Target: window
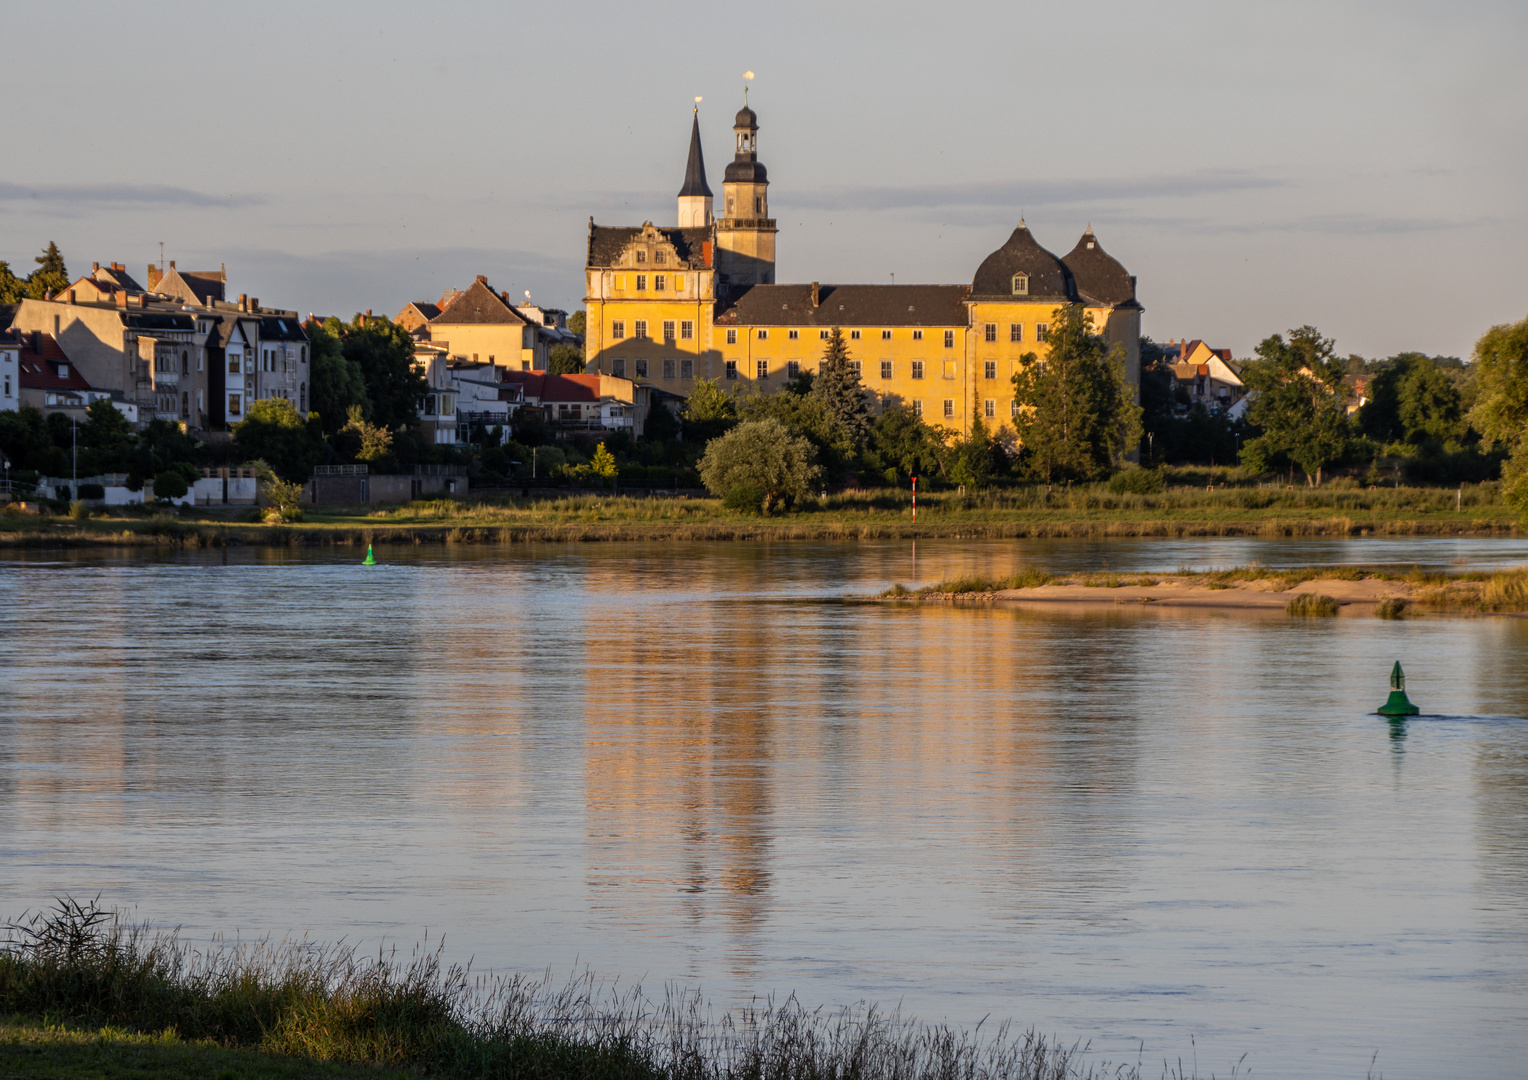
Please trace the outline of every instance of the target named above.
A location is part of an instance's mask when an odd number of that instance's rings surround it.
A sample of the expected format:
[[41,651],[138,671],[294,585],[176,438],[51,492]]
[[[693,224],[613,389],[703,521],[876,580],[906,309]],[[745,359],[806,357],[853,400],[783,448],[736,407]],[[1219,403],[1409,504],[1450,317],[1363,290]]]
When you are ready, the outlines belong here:
[[787,378],[793,380],[798,378],[800,374],[800,365],[799,361],[787,361],[786,368],[786,374]]
[[924,362],[921,360],[913,360],[911,363],[911,379],[920,380],[924,378]]
[[943,362],[943,369],[942,376],[946,379],[955,379],[957,376],[957,362],[953,360],[947,360]]
[[646,339],[648,336],[647,320],[634,320],[634,338],[639,339]]
[[626,372],[626,362],[624,358],[612,358],[611,363],[611,374],[616,377],[624,377]]
[[1009,325],[1010,336],[1009,340],[1013,343],[1021,343],[1023,340],[1023,331],[1022,324],[1014,323]]
[[675,341],[676,323],[672,320],[663,320],[663,338],[666,343],[671,343]]
[[663,379],[671,379],[675,378],[675,360],[670,358],[663,360]]
[[692,379],[694,375],[694,362],[690,359],[682,359],[680,362],[680,378],[685,379]]
[[790,329],[788,332],[788,340],[799,340],[799,329]]
[[944,333],[944,348],[953,348],[955,343],[954,340],[955,335],[953,330],[946,330]]
[[1020,406],[1016,398],[1010,402],[1010,408],[1011,416],[1016,417],[1019,415],[1020,410]]
[[612,321],[611,328],[611,335],[613,340],[623,340],[625,337],[625,322],[621,320]]
[[1012,278],[1012,291],[1013,295],[1028,295],[1029,289],[1029,279],[1027,274],[1019,273]]
[[881,332],[881,340],[890,340],[892,337],[892,331],[889,329],[883,329]]
[[923,329],[914,329],[912,334],[913,340],[918,341],[923,340]]
[[855,375],[857,379],[862,375],[862,362],[858,360],[851,360],[848,362],[851,370]]
[[830,336],[830,332],[826,329],[820,329],[819,332],[819,338],[822,340],[827,340]]
[[861,340],[861,330],[855,329],[850,331],[851,340]]
[[993,399],[986,399],[984,403],[984,414],[987,419],[993,419],[996,415],[996,401]]
[[654,253],[654,262],[658,264],[664,264],[666,261],[666,253],[661,250],[656,250]]
[[654,279],[654,291],[665,291],[666,283],[666,276],[662,274],[657,274]]
[[923,414],[923,401],[920,399],[914,399],[911,403],[914,416],[922,418]]
[[767,380],[769,376],[768,364],[768,360],[758,360],[756,363],[756,378],[760,380]]
[[241,413],[241,397],[237,394],[229,394],[227,411],[230,416],[239,416]]
[[642,264],[646,262],[646,250],[637,250],[635,253],[635,260],[638,264]]
[[755,214],[762,214],[763,208],[762,198],[756,196],[754,200],[755,204]]
[[997,377],[997,366],[996,361],[984,361],[984,378],[988,380],[995,380]]
[[636,377],[645,379],[648,375],[648,359],[635,359],[634,364]]
[[725,362],[725,378],[728,380],[736,380],[738,376],[737,360],[729,360]]
[[884,360],[880,362],[880,377],[884,380],[888,380],[893,378],[893,362],[889,360]]
[[1045,342],[1047,338],[1048,325],[1043,323],[1037,323],[1035,330],[1035,338],[1036,342]]
[[229,357],[227,369],[229,374],[239,374],[240,370],[240,357],[236,354]]
[[758,329],[756,332],[756,336],[758,340],[766,340],[768,337],[768,333],[767,329]]
[[647,287],[647,275],[643,274],[638,274],[636,277],[636,291],[646,291]]
[[954,415],[954,399],[944,399],[943,404],[943,416],[946,418],[952,418]]
[[997,338],[997,324],[985,324],[984,331],[984,340],[987,342],[996,342]]
[[683,340],[692,340],[694,337],[694,325],[693,321],[686,320],[680,322],[680,338]]
[[737,344],[737,330],[729,328],[726,333],[726,340],[727,344]]

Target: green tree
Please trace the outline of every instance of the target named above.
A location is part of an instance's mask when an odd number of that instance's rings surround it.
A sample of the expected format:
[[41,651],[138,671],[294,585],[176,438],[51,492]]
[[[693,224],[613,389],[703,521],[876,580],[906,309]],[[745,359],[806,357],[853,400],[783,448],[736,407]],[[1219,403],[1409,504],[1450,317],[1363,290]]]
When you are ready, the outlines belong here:
[[[36,472],[57,475],[53,467],[56,463],[55,455],[59,453],[51,436],[44,414],[32,404],[22,404],[19,409],[0,411],[0,450],[11,463],[12,471]],[[68,464],[65,458],[64,475],[68,470]]]
[[259,495],[266,501],[265,520],[272,524],[298,520],[302,518],[301,505],[302,487],[300,483],[283,480],[264,459],[255,459],[251,464],[258,481]]
[[86,419],[80,430],[80,439],[90,449],[90,468],[92,472],[114,472],[127,467],[129,452],[135,436],[134,425],[107,398],[99,398],[86,407]]
[[586,334],[586,323],[587,319],[585,311],[581,309],[571,314],[567,321],[567,326],[568,330],[577,335],[582,336]]
[[1112,348],[1095,332],[1081,304],[1056,308],[1048,331],[1049,353],[1042,363],[1031,353],[1024,356],[1020,371],[1013,378],[1018,409],[1013,421],[1032,476],[1047,480],[1093,480],[1107,476],[1138,443],[1141,411],[1125,371],[1125,350],[1121,344]]
[[915,476],[930,476],[943,473],[940,441],[936,432],[909,409],[897,404],[886,408],[873,426],[871,434],[871,450],[884,471],[884,478],[890,483],[901,483]]
[[315,463],[321,459],[321,443],[290,402],[283,398],[257,400],[249,406],[246,419],[233,427],[235,441],[246,458],[264,460],[285,480],[299,483],[306,479]]
[[1476,342],[1474,354],[1477,369],[1478,399],[1468,418],[1484,438],[1498,444],[1509,452],[1510,456],[1503,469],[1504,493],[1509,502],[1528,514],[1528,317],[1517,323],[1493,326]]
[[26,296],[26,284],[24,280],[16,276],[8,262],[0,259],[0,304],[10,304],[17,303]]
[[382,462],[389,458],[392,453],[393,433],[385,428],[370,424],[365,420],[361,406],[353,404],[349,409],[347,422],[341,431],[353,435],[358,444],[354,457],[360,461],[374,464]]
[[66,288],[69,283],[68,271],[62,254],[55,242],[50,241],[43,253],[34,260],[39,266],[27,277],[27,294],[34,299],[40,299],[51,293],[55,294]]
[[1463,434],[1463,401],[1458,381],[1441,366],[1452,358],[1433,358],[1420,353],[1410,352],[1399,354],[1382,363],[1369,375],[1368,398],[1358,417],[1359,425],[1365,434],[1382,443],[1402,442],[1417,445],[1427,442],[1443,443]]
[[364,415],[370,408],[365,379],[358,363],[345,355],[341,339],[345,325],[333,317],[325,322],[310,320],[304,327],[310,346],[310,391],[309,402],[312,412],[318,413],[325,433],[331,435],[341,428],[352,407],[359,406]]
[[585,373],[585,363],[582,349],[575,345],[563,343],[554,346],[549,350],[548,357],[547,372],[551,374],[570,375]]
[[154,492],[156,501],[166,501],[183,498],[189,490],[189,485],[185,477],[179,470],[172,469],[161,472],[154,477]]
[[696,380],[681,415],[684,422],[684,438],[690,442],[705,443],[729,430],[737,421],[737,410],[735,397],[720,387],[717,380],[701,378]]
[[870,433],[871,419],[859,373],[855,368],[840,327],[833,327],[810,390],[810,394],[821,400],[856,450],[864,445]]
[[[393,431],[416,423],[419,401],[427,390],[425,377],[414,365],[414,341],[406,331],[386,318],[357,315],[350,324],[335,324],[327,328],[338,332],[343,358],[355,364],[361,374],[365,387],[368,421]],[[347,411],[333,415],[349,415]]]
[[808,439],[793,434],[778,420],[766,418],[743,422],[708,445],[699,465],[702,482],[714,494],[725,497],[744,490],[758,496],[757,506],[766,514],[807,495],[821,474]]
[[741,420],[758,420],[773,418],[783,424],[792,434],[804,437],[812,444],[818,462],[829,476],[836,479],[853,470],[857,449],[823,397],[809,393],[799,393],[791,386],[777,393],[765,394],[756,391],[740,396],[736,401],[737,414]]
[[661,402],[654,402],[649,409],[644,425],[643,438],[652,442],[671,443],[680,437],[680,426],[677,418],[672,410]]
[[974,490],[986,487],[1000,472],[1005,462],[1005,456],[1001,447],[988,431],[982,418],[978,416],[974,419],[969,436],[955,442],[950,458],[949,477],[953,482]]
[[597,444],[589,466],[593,474],[607,480],[615,479],[618,475],[618,467],[615,457],[606,448],[603,441]]
[[1312,485],[1320,485],[1322,469],[1340,458],[1346,447],[1350,431],[1346,413],[1345,364],[1334,354],[1334,341],[1322,338],[1317,329],[1308,325],[1291,331],[1288,342],[1277,333],[1256,346],[1257,360],[1244,366],[1242,376],[1254,397],[1248,408],[1248,420],[1262,433],[1242,446],[1242,464],[1255,471],[1267,471],[1286,458],[1300,468]]

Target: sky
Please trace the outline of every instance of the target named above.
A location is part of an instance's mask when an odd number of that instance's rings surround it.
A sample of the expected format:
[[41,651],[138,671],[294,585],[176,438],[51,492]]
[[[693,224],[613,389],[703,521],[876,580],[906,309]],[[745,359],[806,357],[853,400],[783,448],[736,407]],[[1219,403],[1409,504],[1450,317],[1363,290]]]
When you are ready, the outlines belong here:
[[778,232],[777,281],[964,283],[1023,217],[1041,244],[1063,255],[1088,225],[1137,279],[1145,332],[1158,340],[1201,338],[1245,358],[1266,335],[1311,323],[1344,353],[1378,357],[1406,350],[1465,357],[1488,326],[1528,317],[1528,5],[1516,0],[1048,3],[641,3],[333,2],[45,4],[0,0],[10,118],[0,157],[0,256],[24,275],[48,240],[57,240],[74,274],[116,260],[140,275],[161,253],[184,269],[228,267],[230,290],[306,314],[390,313],[486,274],[495,288],[573,311],[581,305],[587,224],[674,224],[696,95],[711,186],[719,198],[746,69]]

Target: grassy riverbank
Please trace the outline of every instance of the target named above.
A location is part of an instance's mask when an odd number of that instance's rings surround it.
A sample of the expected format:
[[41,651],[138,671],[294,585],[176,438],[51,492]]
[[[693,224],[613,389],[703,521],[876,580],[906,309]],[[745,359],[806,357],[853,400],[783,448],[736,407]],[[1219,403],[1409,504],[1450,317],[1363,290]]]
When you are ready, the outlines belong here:
[[727,510],[717,499],[576,494],[526,499],[498,496],[420,501],[396,507],[311,508],[300,522],[265,526],[252,513],[186,509],[176,513],[117,510],[86,516],[50,516],[0,511],[0,547],[180,546],[345,546],[432,543],[488,544],[597,541],[845,540],[912,538],[999,538],[1512,534],[1522,526],[1516,514],[1499,501],[1498,484],[1452,489],[1394,487],[1212,486],[1215,476],[1206,476],[1206,486],[1179,486],[1149,495],[1110,493],[1104,485],[1000,490],[969,495],[945,492],[920,496],[916,522],[906,492],[867,492],[830,495],[769,517]]
[[232,1080],[298,1077],[420,1077],[555,1080],[732,1080],[899,1077],[908,1080],[1083,1080],[1090,1077],[1139,1080],[1140,1067],[1086,1061],[1084,1051],[1003,1027],[977,1036],[946,1027],[922,1025],[870,1009],[808,1012],[793,1001],[717,1015],[694,995],[672,993],[655,1003],[636,989],[619,992],[584,978],[556,991],[543,981],[471,978],[463,968],[442,968],[435,953],[421,952],[406,964],[364,959],[350,949],[262,944],[194,950],[171,933],[152,933],[98,909],[65,900],[54,910],[20,923],[0,958],[0,1073],[27,1078],[214,1076]]

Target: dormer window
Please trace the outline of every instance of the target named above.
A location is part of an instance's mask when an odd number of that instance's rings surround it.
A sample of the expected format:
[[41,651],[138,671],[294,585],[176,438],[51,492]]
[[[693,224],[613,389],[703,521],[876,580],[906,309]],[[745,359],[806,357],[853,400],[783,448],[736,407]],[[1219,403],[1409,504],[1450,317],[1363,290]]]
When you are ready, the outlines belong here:
[[666,260],[665,253],[661,249],[654,252],[654,262],[658,264],[664,264]]
[[63,363],[57,364],[58,379],[67,379],[69,376],[69,368],[67,364]]
[[1012,281],[1012,295],[1023,296],[1029,295],[1029,279],[1027,274],[1020,273],[1013,276]]
[[635,253],[635,260],[638,264],[642,264],[646,262],[646,251],[638,249]]

